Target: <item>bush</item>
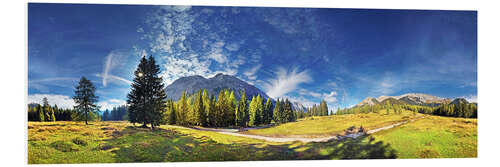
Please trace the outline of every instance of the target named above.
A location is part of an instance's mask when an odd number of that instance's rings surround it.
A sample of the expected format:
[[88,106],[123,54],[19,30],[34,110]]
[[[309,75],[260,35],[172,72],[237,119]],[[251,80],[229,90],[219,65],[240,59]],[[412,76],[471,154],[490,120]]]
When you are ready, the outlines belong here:
[[73,144],[62,141],[56,141],[52,143],[51,142],[50,146],[59,151],[63,152],[67,152],[78,151],[78,149],[73,147]]
[[85,140],[78,138],[74,138],[72,141],[73,143],[81,146],[86,146],[88,144]]
[[418,157],[421,158],[437,158],[441,155],[436,151],[431,149],[425,149],[423,150],[419,150],[417,153]]

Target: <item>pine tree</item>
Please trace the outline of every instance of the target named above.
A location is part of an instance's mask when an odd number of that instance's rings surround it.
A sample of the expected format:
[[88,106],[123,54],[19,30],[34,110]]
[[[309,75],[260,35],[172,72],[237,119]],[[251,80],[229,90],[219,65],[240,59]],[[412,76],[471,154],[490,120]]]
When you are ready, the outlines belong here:
[[282,123],[289,122],[295,121],[294,120],[294,118],[292,109],[290,101],[287,98],[284,103],[283,109],[284,117],[283,116],[282,120],[283,118]]
[[176,119],[177,121],[176,116],[177,116],[174,102],[172,100],[168,100],[170,101],[167,101],[167,107],[168,119],[167,123],[171,125],[177,124],[176,123]]
[[227,120],[226,126],[229,125],[235,125],[235,113],[237,106],[237,101],[234,94],[234,91],[232,91],[229,93],[228,100],[228,107],[226,115],[227,116],[226,120]]
[[262,95],[261,97],[259,93],[256,98],[256,103],[258,104],[256,104],[258,116],[257,123],[256,121],[257,125],[264,123],[263,122],[264,115],[263,117],[264,111],[263,100]]
[[55,113],[55,109],[52,108],[50,109],[51,113],[50,111],[51,115],[51,121],[54,122],[56,121]]
[[228,105],[228,103],[225,95],[227,94],[223,91],[220,91],[218,96],[216,106],[214,118],[214,126],[218,127],[225,126],[225,118],[226,112]]
[[281,107],[281,103],[279,99],[277,99],[276,105],[273,111],[273,118],[274,122],[278,124],[281,123],[281,112],[280,114]]
[[270,124],[273,118],[273,102],[272,104],[271,98],[268,98],[264,106],[264,111],[265,111],[263,123],[266,124]]
[[205,107],[203,103],[202,93],[200,89],[196,94],[195,99],[193,106],[193,110],[195,115],[194,114],[195,118],[194,121],[196,125],[206,126],[206,118]]
[[320,103],[321,116],[327,116],[328,114],[328,109],[327,104],[325,100],[322,100]]
[[188,123],[188,121],[186,120],[189,109],[189,105],[187,101],[186,94],[186,93],[184,90],[179,101],[178,102],[178,110],[176,110],[177,114],[177,118],[176,123],[180,125],[187,125]]
[[249,106],[249,121],[248,125],[250,126],[254,126],[258,125],[260,116],[259,117],[259,112],[257,107],[257,97],[253,96]]
[[236,125],[241,127],[245,127],[246,126],[245,115],[247,112],[247,108],[246,95],[245,91],[242,91],[240,100],[236,109],[235,116]]
[[74,99],[76,106],[74,106],[77,114],[81,116],[84,116],[85,124],[88,125],[89,115],[93,113],[95,114],[98,110],[98,106],[96,104],[98,100],[98,96],[95,96],[95,91],[96,89],[90,80],[88,80],[84,77],[83,76],[76,87]]
[[216,125],[215,120],[216,122],[215,116],[216,118],[216,102],[215,95],[212,94],[209,102],[207,113],[207,122],[208,126],[210,126],[212,127]]
[[153,57],[149,55],[149,58],[142,57],[142,58],[135,72],[134,73],[135,77],[132,84],[132,90],[128,95],[127,104],[129,104],[129,122],[138,122],[143,123],[143,127],[146,127],[146,124],[150,123],[153,130],[156,125],[159,125],[159,123],[163,117],[164,113],[166,94],[164,88],[163,79],[159,76],[160,72],[160,67],[156,63]]
[[45,118],[42,106],[38,104],[37,106],[38,120],[38,121],[43,122],[45,121]]
[[107,108],[103,114],[102,119],[102,121],[108,121],[109,119],[109,111]]

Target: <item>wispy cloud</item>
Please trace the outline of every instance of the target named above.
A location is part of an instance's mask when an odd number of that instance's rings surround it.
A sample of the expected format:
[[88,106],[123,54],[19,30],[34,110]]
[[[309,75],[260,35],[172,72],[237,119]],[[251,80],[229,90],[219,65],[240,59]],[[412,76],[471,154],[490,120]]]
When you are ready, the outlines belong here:
[[298,73],[298,68],[296,68],[291,71],[287,71],[285,68],[279,67],[275,73],[275,78],[268,80],[264,87],[266,90],[266,92],[269,96],[274,98],[282,96],[292,91],[296,90],[299,85],[303,83],[307,83],[312,81],[312,79],[309,75],[308,71],[306,70],[299,72]]
[[253,67],[249,69],[243,73],[247,78],[251,80],[254,80],[258,77],[254,74],[256,74],[259,69],[260,69],[262,65],[260,64],[258,65]]
[[73,88],[74,86],[73,84],[79,80],[78,78],[70,77],[50,77],[52,78],[47,78],[39,79],[31,80],[33,79],[28,80],[28,86],[31,88],[36,89],[40,91],[44,92],[48,91],[49,86],[55,86],[69,88]]
[[28,95],[28,103],[34,103],[43,104],[43,98],[45,98],[46,97],[50,105],[56,105],[59,107],[57,108],[69,109],[73,108],[73,107],[75,104],[72,98],[68,96],[63,95],[51,94],[31,94],[33,95]]
[[127,56],[127,54],[121,51],[112,51],[107,55],[104,63],[104,67],[102,73],[103,74],[98,74],[95,76],[101,77],[103,86],[106,87],[109,80],[114,80],[123,82],[127,84],[131,84],[132,83],[131,81],[124,78],[113,75],[111,73],[112,70],[122,64],[121,60],[126,60]]
[[101,111],[104,110],[111,110],[114,108],[112,107],[117,107],[121,105],[125,105],[126,103],[126,101],[125,100],[115,99],[110,99],[108,100],[99,102],[98,105],[99,107],[100,105],[100,109]]

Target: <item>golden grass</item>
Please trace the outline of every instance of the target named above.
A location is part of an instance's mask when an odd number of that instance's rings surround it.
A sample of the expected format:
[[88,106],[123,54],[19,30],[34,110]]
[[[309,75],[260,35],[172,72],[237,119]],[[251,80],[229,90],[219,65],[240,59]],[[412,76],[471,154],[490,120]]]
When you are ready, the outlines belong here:
[[[263,129],[250,130],[242,133],[274,137],[320,137],[331,136],[344,133],[344,130],[352,126],[358,127],[363,126],[367,130],[373,129],[389,125],[406,120],[414,118],[422,114],[418,114],[414,116],[412,112],[407,111],[400,114],[391,114],[389,115],[373,113],[363,114],[357,114],[337,115],[318,117],[311,117],[300,120],[297,122],[288,123],[269,128]],[[386,112],[378,112],[382,114]]]

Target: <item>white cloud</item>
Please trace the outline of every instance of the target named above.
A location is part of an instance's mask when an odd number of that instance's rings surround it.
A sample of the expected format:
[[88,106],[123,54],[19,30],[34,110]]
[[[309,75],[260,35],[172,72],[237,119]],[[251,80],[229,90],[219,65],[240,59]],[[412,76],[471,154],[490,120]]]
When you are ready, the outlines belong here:
[[112,70],[117,67],[124,64],[124,63],[120,61],[125,60],[126,60],[128,54],[122,51],[120,51],[116,50],[109,53],[105,60],[103,69],[102,74],[98,74],[95,76],[101,77],[103,86],[106,87],[108,82],[110,79],[114,81],[120,81],[129,84],[133,83],[132,82],[124,78],[113,75],[111,73]]
[[243,73],[246,77],[247,75],[247,78],[251,80],[254,80],[258,77],[254,74],[256,74],[259,69],[260,69],[262,65],[260,64],[258,65],[253,67],[249,69]]
[[336,99],[337,93],[338,92],[333,91],[328,94],[324,94],[323,96],[323,99],[328,103],[336,103],[337,101],[337,97]]
[[336,96],[338,95],[336,91],[332,91],[329,93],[321,93],[305,90],[307,89],[300,89],[298,92],[299,95],[304,96],[310,96],[318,99],[322,99],[329,103],[336,103],[337,101],[337,100]]
[[303,106],[308,108],[313,106],[315,104],[319,104],[317,103],[316,103],[301,96],[297,97],[284,96],[283,98],[287,98],[291,101],[289,102],[295,103],[299,103],[303,105]]
[[295,90],[301,83],[307,83],[312,81],[312,79],[309,75],[307,70],[300,72],[296,71],[299,70],[296,68],[291,71],[287,71],[285,68],[279,67],[275,73],[276,77],[269,80],[267,82],[264,86],[266,90],[267,95],[268,95],[273,98],[279,97],[284,95],[290,92]]
[[236,43],[232,43],[232,44],[226,46],[225,48],[230,51],[236,51],[240,48],[239,44]]
[[327,84],[329,85],[327,86],[338,87],[337,83],[335,82],[331,82]]
[[68,96],[63,95],[51,94],[31,94],[33,95],[28,95],[28,103],[34,103],[43,104],[43,98],[46,97],[50,105],[56,105],[59,107],[57,108],[72,109],[75,104],[72,98]]
[[477,103],[478,102],[477,97],[476,95],[471,95],[463,97],[464,98],[469,102],[473,103]]
[[46,92],[49,91],[49,85],[51,86],[55,86],[69,88],[74,88],[74,84],[79,80],[78,78],[68,77],[54,77],[50,78],[38,79],[34,80],[30,79],[28,81],[28,87],[31,88],[38,90],[42,92]]
[[100,110],[102,111],[107,109],[112,111],[113,107],[117,107],[119,106],[127,104],[125,100],[113,99],[108,99],[110,100],[100,102],[96,105],[100,106]]
[[213,54],[209,54],[209,58],[210,58],[214,60],[220,64],[223,64],[227,62],[228,60],[228,59],[225,55],[218,53],[211,53]]

